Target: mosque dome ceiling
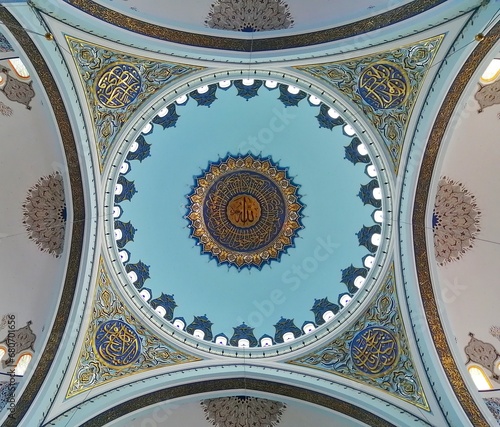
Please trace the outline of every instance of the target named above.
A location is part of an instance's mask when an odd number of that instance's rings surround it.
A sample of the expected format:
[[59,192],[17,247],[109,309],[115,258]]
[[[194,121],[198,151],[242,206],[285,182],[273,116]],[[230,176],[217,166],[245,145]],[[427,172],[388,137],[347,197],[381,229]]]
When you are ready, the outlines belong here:
[[241,338],[241,346],[264,347],[300,338],[309,340],[305,333],[326,325],[312,335],[321,336],[328,323],[331,329],[343,322],[363,301],[382,269],[390,238],[390,192],[384,166],[372,141],[366,136],[361,124],[350,125],[351,117],[338,99],[319,99],[311,86],[304,90],[285,81],[263,80],[253,74],[251,78],[208,81],[186,94],[177,91],[175,100],[165,103],[164,98],[140,119],[142,130],[120,148],[109,180],[106,205],[113,210],[114,222],[108,222],[113,258],[129,289],[134,289],[165,319],[205,341],[221,340],[237,347]]
[[[361,2],[355,9],[347,2],[328,2],[265,1],[191,0],[159,9],[155,2],[88,0],[30,1],[0,7],[0,122],[6,143],[1,171],[5,185],[0,193],[2,270],[8,283],[0,303],[0,414],[3,425],[68,425],[214,425],[308,425],[496,425],[500,419],[500,352],[494,280],[498,241],[495,137],[499,114],[498,73],[482,75],[499,51],[498,2],[431,1]],[[483,372],[481,384],[473,375]]]

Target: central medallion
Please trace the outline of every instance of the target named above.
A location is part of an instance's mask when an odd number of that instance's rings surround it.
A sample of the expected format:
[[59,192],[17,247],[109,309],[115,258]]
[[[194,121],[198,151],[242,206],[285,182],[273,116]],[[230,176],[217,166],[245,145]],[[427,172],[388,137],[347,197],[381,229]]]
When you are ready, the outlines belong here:
[[288,176],[288,170],[280,167],[269,158],[246,154],[227,157],[209,165],[207,169],[198,177],[190,195],[187,216],[192,230],[191,235],[202,248],[202,253],[208,254],[220,264],[232,265],[240,269],[244,267],[259,267],[274,260],[279,260],[282,253],[294,245],[294,239],[301,228],[302,208],[298,187]]

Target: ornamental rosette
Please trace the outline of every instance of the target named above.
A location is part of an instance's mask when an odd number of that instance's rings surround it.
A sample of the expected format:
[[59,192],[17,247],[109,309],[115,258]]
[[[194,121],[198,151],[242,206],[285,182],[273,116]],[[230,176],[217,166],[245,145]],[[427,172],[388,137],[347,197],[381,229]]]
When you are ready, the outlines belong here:
[[288,175],[288,170],[275,164],[270,157],[247,155],[229,155],[209,165],[205,171],[195,178],[196,182],[188,196],[188,212],[186,216],[191,230],[191,236],[201,248],[201,252],[207,254],[219,264],[234,266],[238,269],[255,267],[259,269],[264,265],[274,260],[279,261],[281,255],[294,245],[294,240],[298,232],[302,227],[302,211],[304,207],[300,200],[298,187]]

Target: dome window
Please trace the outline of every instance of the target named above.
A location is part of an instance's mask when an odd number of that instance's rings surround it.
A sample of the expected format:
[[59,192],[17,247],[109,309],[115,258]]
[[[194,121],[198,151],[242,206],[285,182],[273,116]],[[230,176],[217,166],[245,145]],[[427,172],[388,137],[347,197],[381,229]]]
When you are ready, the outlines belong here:
[[176,319],[175,319],[173,323],[174,327],[175,327],[181,330],[184,330],[185,326],[185,322],[182,319],[178,318]]
[[134,271],[129,271],[128,274],[127,274],[131,282],[131,283],[135,283],[138,279],[137,273]]
[[215,342],[220,345],[226,346],[228,341],[227,337],[223,335],[220,335],[216,337]]
[[133,153],[133,152],[137,151],[137,150],[139,147],[139,143],[136,141],[134,141],[131,145],[129,151]]
[[163,318],[166,314],[167,313],[165,308],[159,305],[155,308],[155,312],[158,314]]
[[261,339],[260,342],[261,347],[269,347],[273,345],[272,339],[269,337],[265,337]]
[[364,263],[365,267],[369,268],[369,269],[373,267],[375,259],[371,254],[364,259]]
[[287,89],[289,93],[294,94],[298,94],[300,91],[300,89],[294,86],[290,85]]
[[193,336],[198,339],[203,340],[205,336],[205,332],[199,329],[195,329],[193,333]]
[[[363,143],[359,144],[358,143],[357,149],[358,153],[363,156],[368,155],[368,151],[366,147]],[[373,166],[372,164],[371,166]]]
[[336,119],[341,115],[335,110],[336,109],[331,108],[328,110],[328,114],[331,118]]
[[254,83],[255,82],[254,79],[242,79],[242,84],[246,86],[252,86]]
[[25,355],[21,356],[16,365],[15,370],[15,375],[24,375],[30,362],[32,358],[33,357],[29,354],[23,354]]
[[176,99],[175,102],[179,105],[181,105],[187,102],[187,95],[182,95],[182,96]]
[[376,200],[380,200],[382,199],[382,195],[380,187],[377,187],[373,189],[373,196]]
[[468,370],[478,390],[489,390],[493,388],[491,383],[481,368],[477,366],[469,366]]
[[272,80],[266,80],[265,85],[268,89],[273,89],[277,87],[278,83],[276,81]]
[[325,322],[327,322],[331,320],[336,315],[330,310],[329,310],[324,313],[323,314],[322,316]]
[[219,82],[219,87],[224,89],[230,87],[231,85],[231,80],[224,80]]
[[144,289],[140,291],[140,295],[146,302],[150,300],[151,298],[151,293],[146,289]]
[[241,348],[248,348],[250,347],[250,343],[248,339],[242,339],[238,340],[238,347]]
[[307,334],[315,330],[315,325],[313,323],[309,322],[306,322],[302,328],[302,329],[305,334]]
[[347,294],[344,294],[340,296],[339,300],[339,304],[343,307],[345,307],[352,299],[352,297],[351,296]]
[[357,276],[354,281],[354,285],[359,289],[364,283],[366,279],[362,276]]
[[309,100],[309,101],[312,105],[316,105],[316,106],[320,104],[321,102],[321,100],[317,97],[313,95],[311,95],[308,100]]
[[379,233],[374,233],[371,238],[371,243],[376,246],[379,246],[381,242],[381,234]]
[[347,124],[346,124],[343,129],[344,133],[348,136],[354,136],[356,133],[354,129],[351,125]]

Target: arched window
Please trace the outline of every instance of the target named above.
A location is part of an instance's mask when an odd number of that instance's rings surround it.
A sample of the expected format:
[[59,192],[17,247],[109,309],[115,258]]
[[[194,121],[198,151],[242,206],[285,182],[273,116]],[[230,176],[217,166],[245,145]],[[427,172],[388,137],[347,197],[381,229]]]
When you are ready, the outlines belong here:
[[24,375],[30,362],[32,358],[33,357],[29,354],[23,354],[18,360],[15,370],[15,375]]
[[483,370],[478,366],[469,366],[468,370],[478,390],[488,390],[493,388],[491,383],[487,376],[485,374]]
[[14,59],[9,59],[8,61],[10,65],[17,75],[21,78],[26,79],[30,78],[30,75],[26,67],[20,58],[12,58]]

